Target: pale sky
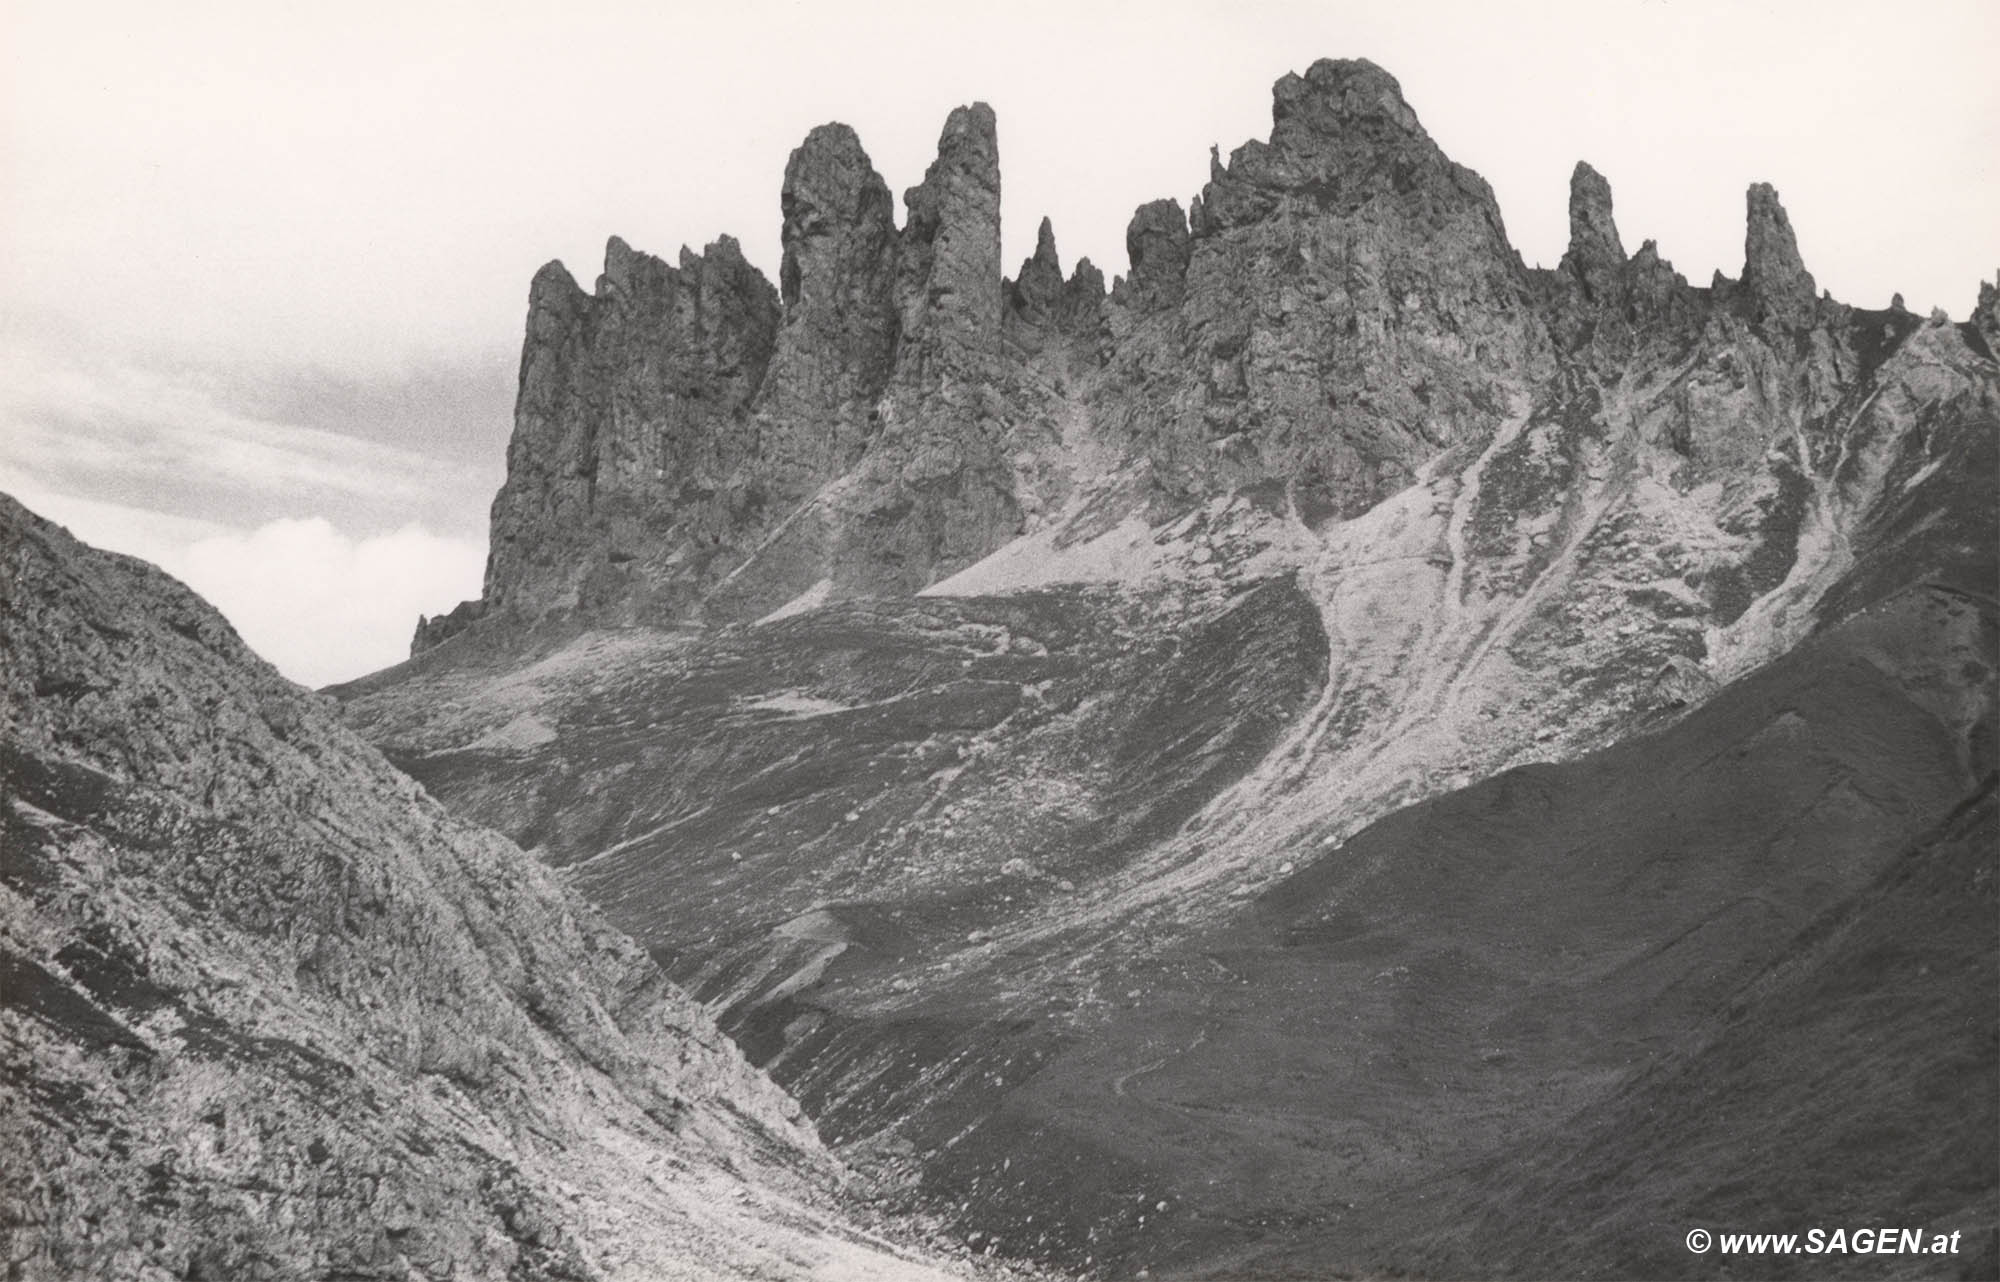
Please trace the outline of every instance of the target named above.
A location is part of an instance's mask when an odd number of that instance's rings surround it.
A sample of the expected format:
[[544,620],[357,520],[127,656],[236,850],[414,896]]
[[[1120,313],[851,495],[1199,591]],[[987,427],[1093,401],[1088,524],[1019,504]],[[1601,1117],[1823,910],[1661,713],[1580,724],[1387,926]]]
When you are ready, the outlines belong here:
[[1207,177],[1208,149],[1269,135],[1270,83],[1322,56],[1370,58],[1387,68],[1445,152],[1487,177],[1525,260],[1553,266],[1566,242],[1567,175],[1581,157],[1608,176],[1628,251],[1648,237],[1693,282],[1741,271],[1745,186],[1776,184],[1817,281],[1844,302],[1965,312],[2000,263],[2000,4],[1607,0],[1534,3],[875,3],[754,0],[331,4],[0,1],[0,487],[89,540],[156,560],[206,594],[286,673],[317,685],[400,659],[416,617],[478,592],[487,505],[501,477],[528,280],[542,262],[559,257],[588,286],[611,233],[664,257],[729,232],[774,280],[785,158],[815,123],[849,122],[896,193],[919,181],[952,106],[984,99],[998,112],[1007,262],[1027,256],[1041,215],[1052,216],[1065,269],[1086,254],[1110,274],[1124,270],[1123,228],[1136,205],[1164,195],[1187,201]]

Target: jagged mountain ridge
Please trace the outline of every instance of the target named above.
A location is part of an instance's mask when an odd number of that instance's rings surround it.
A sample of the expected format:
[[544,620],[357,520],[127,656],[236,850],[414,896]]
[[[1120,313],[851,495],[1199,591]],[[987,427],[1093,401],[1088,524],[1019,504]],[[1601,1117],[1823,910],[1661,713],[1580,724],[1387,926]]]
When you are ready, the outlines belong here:
[[[1983,285],[1971,321],[1850,308],[1819,295],[1771,189],[1749,190],[1743,277],[1689,286],[1649,242],[1627,255],[1603,177],[1581,164],[1572,179],[1570,251],[1551,272],[1522,267],[1482,181],[1436,152],[1388,76],[1365,63],[1323,63],[1277,84],[1272,140],[1238,149],[1190,211],[1153,201],[1133,217],[1130,273],[1103,296],[1083,266],[1065,282],[1051,232],[1002,295],[1000,360],[983,382],[939,384],[943,404],[1002,425],[1021,533],[915,597],[876,529],[841,558],[755,555],[832,543],[907,439],[882,427],[857,464],[678,606],[651,613],[628,596],[515,611],[343,692],[353,722],[449,804],[534,846],[698,993],[847,1153],[897,1171],[996,1249],[1114,1273],[1266,1263],[1308,1276],[1550,1260],[1528,1218],[1449,1173],[1516,1152],[1646,1170],[1674,1128],[1622,1147],[1615,1117],[1662,1075],[1718,1072],[1674,1050],[1722,1036],[1738,978],[1771,963],[1816,912],[1865,898],[1872,879],[1979,787],[1992,762],[2000,289]],[[1489,877],[1567,904],[1540,932],[1580,976],[1507,941],[1516,924],[1466,889]],[[1617,1277],[1671,1251],[1631,1230],[1594,1244],[1591,1269]],[[1993,1082],[1974,1056],[1936,1108],[1901,1115],[1926,1135]],[[1479,1256],[1390,1212],[1425,1193],[1429,1229],[1481,1215]],[[1801,1011],[1804,1044],[1843,1064],[1834,1011]],[[890,392],[896,423],[930,432],[962,421]],[[1270,904],[1328,917],[1305,935],[1270,928]],[[1992,1188],[1991,1152],[1961,1151],[1965,1187]],[[743,619],[762,621],[685,632],[604,622]],[[1482,1015],[1496,995],[1522,990],[1556,1001],[1539,1023],[1532,1000]],[[1497,822],[1522,862],[1481,864]],[[1879,1176],[1912,1200],[1923,1179],[1903,1166]],[[1687,1190],[1635,1190],[1685,1211]]]
[[[1097,529],[1137,511],[1152,518],[1262,481],[1283,486],[1308,523],[1355,515],[1402,488],[1446,448],[1487,438],[1586,349],[1618,359],[1679,343],[1723,318],[1745,320],[1781,350],[1754,407],[1726,405],[1736,446],[1702,438],[1701,404],[1683,406],[1676,443],[1732,467],[1778,442],[1785,418],[1815,417],[1892,331],[1914,320],[1857,312],[1819,299],[1773,190],[1751,187],[1743,278],[1693,289],[1647,244],[1627,259],[1611,211],[1609,185],[1585,164],[1572,182],[1572,246],[1553,273],[1523,267],[1485,182],[1439,153],[1389,75],[1368,63],[1323,61],[1275,86],[1272,138],[1239,147],[1185,214],[1172,200],[1141,206],[1128,233],[1131,268],[1108,292],[1087,260],[1065,282],[1050,226],[1014,281],[1000,277],[997,123],[983,104],[953,112],[926,180],[906,193],[906,225],[850,128],[814,129],[785,169],[780,289],[773,289],[727,236],[673,267],[612,239],[595,293],[585,294],[558,263],[543,268],[532,286],[519,406],[482,599],[419,628],[419,649],[496,610],[521,622],[561,614],[586,622],[750,619],[796,596],[907,595],[1030,531]],[[1804,360],[1783,350],[1787,333],[1831,337]]]
[[0,495],[0,824],[0,1036],[7,1070],[0,1084],[0,1231],[9,1278],[613,1278],[943,1275],[852,1221],[842,1175],[796,1109],[635,946],[503,839],[455,820],[336,721],[328,700],[281,679],[199,597],[143,562],[94,551]]
[[[784,186],[782,300],[728,237],[672,267],[613,240],[595,294],[585,295],[558,263],[535,277],[508,482],[497,498],[483,609],[531,617],[566,609],[590,618],[674,618],[696,613],[761,613],[827,573],[911,592],[1010,538],[1021,518],[1002,443],[1019,413],[980,388],[1009,381],[1002,352],[998,161],[993,112],[981,104],[952,113],[925,181],[905,194],[910,217],[898,230],[886,188],[845,126],[817,128],[791,158]],[[761,569],[745,575],[752,550]]]

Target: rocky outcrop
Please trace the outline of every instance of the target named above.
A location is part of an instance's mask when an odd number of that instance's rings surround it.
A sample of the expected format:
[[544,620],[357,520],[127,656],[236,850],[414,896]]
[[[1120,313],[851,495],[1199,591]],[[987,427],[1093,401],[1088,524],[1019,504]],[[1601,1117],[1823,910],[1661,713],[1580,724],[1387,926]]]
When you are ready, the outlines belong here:
[[[775,291],[728,237],[671,267],[612,238],[595,291],[586,295],[557,263],[537,275],[532,291],[508,481],[496,499],[484,605],[505,626],[553,615],[598,622],[754,616],[823,579],[845,592],[910,591],[989,551],[1019,530],[1005,440],[1024,398],[995,395],[1014,375],[1001,366],[1000,183],[994,113],[982,103],[952,112],[924,182],[906,192],[909,220],[898,230],[888,189],[848,126],[818,127],[790,157],[782,193],[784,259]],[[1058,278],[1044,308],[1068,316],[1082,309]]]
[[1814,279],[1804,266],[1791,224],[1773,186],[1760,182],[1751,185],[1747,193],[1747,224],[1742,285],[1757,312],[1783,321],[1798,322],[1809,318],[1818,293]]
[[1010,312],[1030,324],[1051,325],[1056,323],[1063,304],[1064,280],[1051,221],[1044,216],[1038,228],[1036,249],[1031,257],[1024,262],[1015,280],[1008,282],[1007,296]]
[[1611,188],[1605,178],[1586,163],[1579,161],[1572,175],[1569,202],[1570,240],[1560,267],[1583,285],[1587,295],[1594,301],[1614,299],[1626,265],[1626,255],[1613,217]]
[[834,124],[814,129],[788,162],[781,197],[783,216],[780,288],[784,312],[772,360],[757,396],[758,468],[767,476],[774,506],[786,510],[853,465],[880,424],[875,405],[892,374],[900,328],[897,295],[897,234],[892,197],[849,126]]
[[1112,301],[1139,312],[1176,309],[1184,299],[1191,252],[1187,217],[1178,201],[1164,198],[1138,207],[1128,225],[1125,240],[1130,274],[1113,287]]
[[1190,211],[1185,265],[1171,205],[1148,205],[1133,222],[1133,276],[1113,298],[1113,353],[1091,405],[1096,418],[1149,461],[1162,491],[1188,499],[1270,480],[1285,485],[1308,518],[1355,514],[1407,483],[1421,463],[1449,446],[1493,431],[1528,380],[1548,367],[1548,340],[1532,306],[1527,275],[1509,244],[1487,184],[1439,152],[1387,73],[1365,61],[1323,61],[1275,86],[1272,137],[1211,161],[1211,179]]
[[612,238],[595,291],[586,295],[559,263],[550,263],[534,279],[506,483],[495,500],[484,599],[494,612],[522,617],[569,610],[600,618],[631,618],[683,611],[765,497],[747,478],[758,444],[748,425],[751,402],[773,354],[779,319],[777,293],[727,236],[697,255],[684,250],[676,267]]
[[[994,112],[981,103],[954,110],[899,230],[887,187],[847,126],[816,128],[790,159],[782,197],[784,258],[776,298],[727,239],[672,269],[614,242],[596,295],[585,295],[553,264],[533,288],[509,481],[497,500],[482,629],[560,613],[587,621],[748,619],[794,602],[918,592],[1028,532],[1060,542],[1091,536],[1134,514],[1156,525],[1220,494],[1272,491],[1309,527],[1357,516],[1401,490],[1450,449],[1484,449],[1537,412],[1598,416],[1575,391],[1676,369],[1635,413],[1679,462],[1675,485],[1729,484],[1737,532],[1798,524],[1817,427],[1918,320],[1904,311],[1862,312],[1819,298],[1777,194],[1761,182],[1748,190],[1743,278],[1692,287],[1648,239],[1627,256],[1606,178],[1582,162],[1570,178],[1570,244],[1555,271],[1527,271],[1510,244],[1489,186],[1438,150],[1390,75],[1367,61],[1322,61],[1275,84],[1270,138],[1211,156],[1210,180],[1188,208],[1169,198],[1140,205],[1127,230],[1128,269],[1112,286],[1085,260],[1066,281],[1049,222],[1014,280],[1000,275],[1000,176]],[[1781,555],[1737,586],[1727,566],[1710,582],[1732,602],[1783,569]],[[1531,497],[1546,518],[1564,502],[1554,489]]]
[[485,616],[487,609],[485,601],[476,599],[462,602],[449,612],[435,616],[420,616],[411,644],[411,652],[413,656],[435,648],[462,632]]
[[1981,282],[1969,325],[1972,331],[1978,335],[1988,355],[2000,358],[2000,273],[1996,273],[1996,279],[1991,282]]
[[865,1273],[916,1269],[886,1245],[861,1249],[835,1195],[841,1174],[795,1108],[636,947],[504,838],[457,821],[338,722],[329,701],[277,677],[202,600],[148,565],[90,550],[0,495],[0,1038],[8,1049],[0,1090],[0,1214],[9,1276],[40,1278],[607,1278],[797,1276],[838,1260]]
[[1045,217],[1039,226],[1035,253],[1021,265],[1017,278],[1004,282],[1006,305],[1003,330],[1013,358],[1031,364],[1039,358],[1056,374],[1095,367],[1100,359],[1099,345],[1103,335],[1105,286],[1102,274],[1087,258],[1078,261],[1075,272],[1065,280],[1051,222]]
[[1086,257],[1078,260],[1071,276],[1064,284],[1062,299],[1062,321],[1066,331],[1080,337],[1097,338],[1103,327],[1103,305],[1106,294],[1106,284],[1101,270]]
[[938,153],[921,184],[906,191],[907,222],[900,237],[897,299],[902,321],[902,343],[897,356],[897,380],[907,387],[973,368],[979,359],[997,353],[1001,315],[1000,180],[995,115],[987,104],[978,103],[952,111],[939,138]]

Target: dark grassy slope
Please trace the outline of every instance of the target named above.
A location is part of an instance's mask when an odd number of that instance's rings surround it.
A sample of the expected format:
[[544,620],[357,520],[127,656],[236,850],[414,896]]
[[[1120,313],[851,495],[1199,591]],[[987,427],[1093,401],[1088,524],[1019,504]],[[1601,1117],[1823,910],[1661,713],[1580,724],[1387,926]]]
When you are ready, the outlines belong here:
[[[1653,1244],[1614,1226],[1529,1262],[1492,1192],[1534,1154],[1558,1165],[1594,1117],[1721,1034],[1745,991],[1820,918],[1858,900],[1902,848],[1946,817],[1993,766],[1994,617],[1975,592],[1917,588],[1835,626],[1665,730],[1567,764],[1525,767],[1394,814],[1312,861],[1221,925],[1086,919],[1020,947],[967,940],[1067,903],[1056,878],[1086,879],[1150,805],[1169,821],[1252,760],[1311,690],[1312,636],[1276,585],[1168,641],[1104,604],[1068,596],[926,606],[896,626],[839,612],[674,650],[650,676],[631,664],[595,673],[598,729],[572,726],[511,768],[611,781],[626,820],[590,838],[632,843],[575,874],[726,1011],[730,1030],[800,1096],[827,1136],[906,1172],[984,1246],[1106,1270],[1485,1273],[1508,1268],[1615,1275],[1648,1267]],[[1960,1213],[1991,1184],[1977,1146],[1960,1146],[1942,1203],[1921,1138],[1850,1190],[1921,1221]],[[1625,1201],[1726,1226],[1752,1218],[1756,1180],[1790,1171],[1752,1131],[1736,1156],[1743,1173],[1695,1206],[1685,1185],[1638,1183]],[[1898,1117],[1909,1135],[1955,1134],[1991,1083],[1990,1063],[1952,1061]],[[1606,1123],[1602,1141],[1640,1174],[1695,1120],[1691,1101],[1662,1096],[1652,1131]],[[1802,1007],[1796,1062],[1835,1061],[1841,1034],[1820,996]],[[984,681],[1041,688],[1042,703],[996,705],[984,727],[965,720]],[[773,690],[806,691],[846,709],[789,717],[753,705]],[[1744,1080],[1738,1106],[1760,1117],[1787,1105],[1782,1080]],[[925,808],[925,781],[961,765],[952,811]],[[1863,1080],[1840,1107],[1862,1112],[1888,1088]],[[614,719],[630,716],[677,728],[623,739]],[[657,701],[710,700],[712,725]],[[1992,937],[1967,947],[1967,964],[1993,970]],[[1488,1220],[1503,1226],[1468,1245],[1456,1235]],[[1550,1185],[1551,1218],[1572,1194]],[[1011,854],[1035,872],[999,871]]]
[[[1503,1184],[1518,1154],[1564,1151],[1576,1115],[1713,1036],[1739,993],[1821,915],[1854,900],[1913,837],[1946,816],[1991,766],[1992,618],[1955,595],[1921,591],[1847,623],[1729,690],[1678,726],[1566,765],[1524,768],[1393,815],[1262,897],[1249,921],[1192,939],[1129,970],[1134,1000],[1051,1060],[932,1173],[958,1189],[982,1179],[989,1225],[1010,1236],[1031,1230],[1026,1216],[1089,1206],[1095,1253],[1134,1267],[1214,1259],[1220,1272],[1291,1262],[1298,1277],[1389,1269],[1486,1274],[1492,1260],[1416,1248],[1408,1234],[1454,1226],[1476,1213],[1484,1184],[1441,1177],[1483,1161]],[[1948,1145],[1993,1089],[1992,1059],[1946,1053],[1925,1094],[1904,1103],[1894,1082],[1860,1082],[1845,1099],[1852,1109],[1889,1104],[1912,1141],[1880,1150],[1868,1179],[1882,1213],[1919,1221],[1992,1203],[1993,1143]],[[1734,1152],[1739,1175],[1698,1207],[1709,1224],[1750,1222],[1759,1173],[1779,1182],[1796,1169],[1751,1131]],[[1835,1055],[1860,1012],[1834,1017],[1829,994],[1804,991],[1793,1063]],[[1596,1260],[1602,1276],[1619,1276],[1647,1260],[1617,1234],[1539,1255],[1540,1268],[1569,1273],[1568,1258]],[[1662,1097],[1663,1116],[1624,1153],[1639,1197],[1655,1144],[1698,1119]],[[1737,1108],[1753,1116],[1790,1107],[1782,1076],[1744,1082]],[[1105,1188],[1054,1141],[1114,1154],[1117,1184]],[[1965,963],[1991,980],[1997,940],[1965,931]],[[1663,1210],[1692,1216],[1685,1187],[1650,1189]],[[1234,1253],[1228,1244],[1290,1241],[1296,1251]],[[1948,1007],[1959,1001],[1943,977],[1929,991]],[[1922,1061],[1931,1051],[1921,1035],[1903,1053]],[[1935,1164],[1955,1161],[1943,1197]]]
[[[2000,1175],[2000,968],[1995,965],[1996,859],[2000,853],[1994,776],[1989,775],[1965,803],[1903,851],[1861,892],[1820,916],[1786,943],[1774,961],[1738,986],[1709,1030],[1542,1138],[1375,1207],[1367,1237],[1414,1272],[1435,1276],[1762,1277],[1995,1277]],[[1833,1254],[1748,1257],[1690,1253],[1683,1236],[1691,1228],[1800,1234],[1812,1228],[1912,1228],[1960,1236],[1959,1252],[1941,1259]],[[1319,1277],[1326,1254],[1354,1248],[1327,1236],[1211,1262],[1217,1276]]]
[[[1994,1277],[2000,1177],[2000,973],[1994,962],[1996,853],[2000,852],[1993,776],[1977,795],[1898,858],[1864,893],[1803,931],[1779,961],[1733,997],[1720,1031],[1694,1054],[1675,1059],[1577,1121],[1585,1145],[1547,1146],[1474,1231],[1466,1258],[1508,1262],[1513,1272],[1540,1273],[1559,1267],[1650,1276],[1726,1275],[1727,1261],[1687,1259],[1677,1229],[1691,1223],[1769,1231],[1880,1224],[1965,1232],[1962,1259],[1915,1262],[1914,1275]],[[1802,1258],[1761,1263],[1757,1270],[1775,1276],[1879,1276],[1883,1262]],[[1583,1253],[1556,1251],[1564,1229],[1585,1229]],[[1536,1225],[1537,1207],[1562,1208],[1561,1224]]]

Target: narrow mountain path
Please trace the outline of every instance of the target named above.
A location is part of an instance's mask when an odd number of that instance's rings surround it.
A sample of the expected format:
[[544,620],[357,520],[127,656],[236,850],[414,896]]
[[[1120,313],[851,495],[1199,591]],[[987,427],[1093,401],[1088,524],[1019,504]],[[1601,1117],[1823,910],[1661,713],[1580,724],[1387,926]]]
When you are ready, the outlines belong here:
[[1186,1046],[1168,1053],[1117,1076],[1111,1079],[1111,1088],[1113,1095],[1122,1098],[1127,1097],[1129,1084],[1137,1078],[1160,1070],[1170,1063],[1194,1051],[1207,1041],[1208,1030],[1204,1029]]

